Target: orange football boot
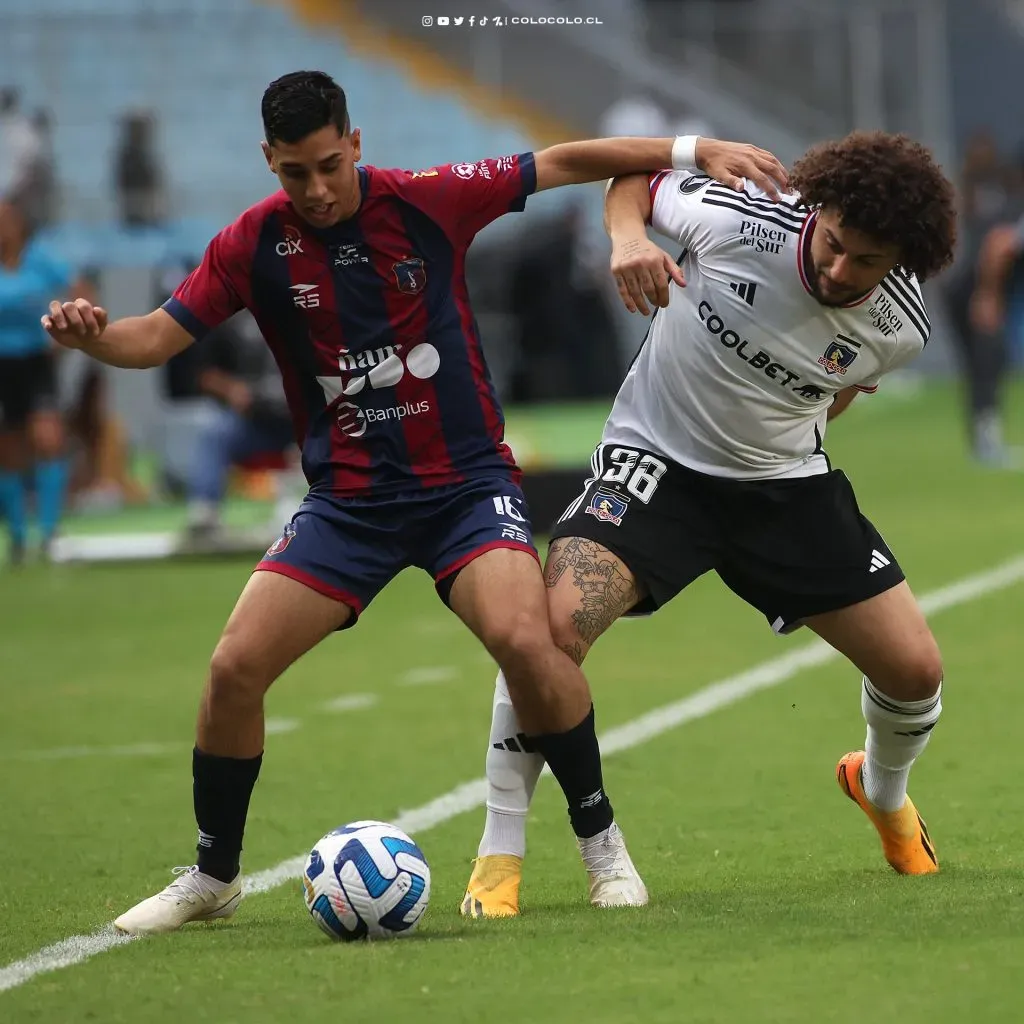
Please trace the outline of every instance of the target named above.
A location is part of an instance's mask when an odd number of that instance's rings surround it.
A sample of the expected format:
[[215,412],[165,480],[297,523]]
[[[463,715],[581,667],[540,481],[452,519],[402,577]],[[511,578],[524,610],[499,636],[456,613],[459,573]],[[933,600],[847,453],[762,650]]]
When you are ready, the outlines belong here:
[[846,795],[861,807],[878,831],[886,860],[898,873],[912,875],[931,874],[939,870],[936,853],[925,823],[908,795],[901,809],[894,812],[882,811],[869,802],[864,793],[862,776],[865,751],[849,752],[839,761],[836,772],[839,785]]
[[522,873],[522,858],[514,855],[497,854],[477,858],[460,909],[462,916],[478,918],[489,917],[508,917],[517,916],[519,912],[518,899]]

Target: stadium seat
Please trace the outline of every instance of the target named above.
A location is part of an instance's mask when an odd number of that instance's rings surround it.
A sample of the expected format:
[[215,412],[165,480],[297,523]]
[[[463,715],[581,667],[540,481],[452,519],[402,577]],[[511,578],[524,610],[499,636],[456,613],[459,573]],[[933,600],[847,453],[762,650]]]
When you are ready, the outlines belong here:
[[[339,37],[310,31],[283,8],[241,0],[150,0],[143,6],[132,0],[34,0],[30,11],[6,17],[0,45],[3,80],[18,84],[27,108],[48,107],[53,115],[56,161],[64,195],[65,224],[53,232],[71,260],[108,266],[137,266],[197,255],[220,226],[275,186],[260,156],[259,98],[267,82],[297,67],[320,67],[338,77],[348,93],[354,124],[363,128],[365,161],[383,166],[418,167],[530,149],[530,142],[516,127],[487,119],[449,94],[425,90],[401,70],[359,56]],[[137,107],[153,111],[157,122],[157,140],[167,174],[173,220],[166,228],[131,232],[118,227],[111,170],[120,116]],[[56,45],[65,56],[60,60],[48,59]]]

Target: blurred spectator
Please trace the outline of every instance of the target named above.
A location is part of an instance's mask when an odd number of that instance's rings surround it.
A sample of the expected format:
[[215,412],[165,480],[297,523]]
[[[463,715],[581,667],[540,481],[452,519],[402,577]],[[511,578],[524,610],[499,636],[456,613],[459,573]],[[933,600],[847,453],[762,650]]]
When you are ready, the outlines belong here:
[[32,122],[38,144],[33,161],[28,169],[28,183],[20,204],[35,227],[39,229],[50,226],[58,219],[59,196],[51,114],[45,110],[39,110],[33,115]]
[[30,211],[34,180],[33,175],[37,168],[43,143],[38,129],[21,110],[19,93],[14,88],[5,88],[0,91],[0,200],[13,203],[25,211]]
[[1024,285],[1024,216],[1015,221],[997,224],[985,233],[978,246],[969,314],[973,362],[982,364],[972,375],[972,409],[975,426],[975,456],[986,463],[1013,468],[1024,468],[1020,454],[1003,444],[1000,410],[1001,386],[1008,366],[1007,311],[1011,296]]
[[[987,238],[1003,223],[1013,224],[1022,213],[1022,196],[1016,186],[1020,174],[1000,156],[989,133],[978,133],[969,145],[962,174],[961,208],[957,260],[943,280],[966,388],[969,441],[974,459],[989,466],[1014,466],[1018,455],[1005,447],[1002,434],[1001,385],[1009,365],[1005,309],[1006,296],[1022,283],[1012,260],[999,268],[998,289],[993,286],[992,268],[983,253]],[[978,296],[979,268],[989,277],[982,294]],[[1001,314],[993,317],[992,296],[999,298]]]
[[[131,476],[127,438],[124,426],[109,406],[108,368],[78,351],[65,351],[60,354],[59,371],[67,431],[70,462],[70,478],[69,489],[73,505],[78,511],[104,511],[119,508],[126,503],[141,503],[147,499],[146,490]],[[84,297],[95,305],[102,305],[99,289],[99,274],[94,270],[85,270],[71,290],[74,297]]]
[[510,397],[513,402],[524,403],[613,396],[621,379],[621,363],[615,327],[603,292],[604,268],[599,271],[587,261],[582,209],[578,203],[569,203],[560,214],[546,222],[534,222],[515,255],[511,270],[510,304],[517,323],[517,361],[512,373]]
[[48,554],[62,516],[67,480],[64,430],[59,411],[54,359],[49,340],[39,323],[41,314],[53,297],[68,294],[71,271],[46,245],[32,236],[32,228],[22,210],[9,203],[0,203],[0,501],[10,538],[10,561],[21,562],[26,552],[28,525],[27,472],[33,468],[36,511],[44,554]]
[[292,451],[295,440],[278,367],[252,316],[243,311],[208,335],[199,348],[203,361],[198,374],[199,390],[215,401],[198,430],[187,481],[189,530],[196,536],[214,532],[220,526],[220,511],[232,466],[258,457],[277,456]]
[[155,124],[151,115],[144,112],[133,112],[122,118],[120,140],[115,159],[115,181],[121,219],[126,226],[134,227],[157,226],[162,223],[166,215],[164,176],[156,150],[155,139]]
[[961,175],[961,202],[962,216],[968,225],[990,223],[993,219],[1003,215],[1016,190],[1016,176],[1013,168],[1004,161],[998,151],[994,137],[989,131],[979,131],[968,142]]

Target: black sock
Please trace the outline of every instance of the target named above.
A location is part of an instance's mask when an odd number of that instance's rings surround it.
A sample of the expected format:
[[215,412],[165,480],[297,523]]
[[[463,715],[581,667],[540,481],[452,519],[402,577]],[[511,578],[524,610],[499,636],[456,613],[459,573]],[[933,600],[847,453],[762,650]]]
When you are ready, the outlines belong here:
[[544,757],[567,799],[569,816],[575,834],[581,838],[588,838],[608,828],[613,822],[613,810],[603,787],[602,766],[596,733],[594,709],[592,705],[587,716],[576,726],[564,733],[546,734],[531,738],[535,747]]
[[239,872],[243,836],[250,798],[260,770],[262,756],[243,759],[210,755],[195,747],[193,751],[193,791],[195,815],[199,831],[197,863],[200,871],[224,882],[230,882]]

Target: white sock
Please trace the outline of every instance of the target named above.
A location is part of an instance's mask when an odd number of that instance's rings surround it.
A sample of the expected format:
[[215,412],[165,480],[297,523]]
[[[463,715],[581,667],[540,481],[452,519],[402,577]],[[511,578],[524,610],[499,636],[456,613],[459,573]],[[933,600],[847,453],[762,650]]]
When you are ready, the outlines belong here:
[[523,750],[523,735],[513,708],[503,673],[499,672],[496,681],[486,765],[488,788],[485,829],[478,848],[478,857],[507,853],[523,858],[526,848],[526,818],[533,793],[545,762],[540,754]]
[[863,771],[864,796],[875,806],[884,811],[897,811],[906,800],[907,783],[911,766],[927,745],[931,732],[941,713],[941,685],[933,696],[921,701],[899,701],[882,693],[864,676],[862,692],[862,712],[867,723],[866,754]]

